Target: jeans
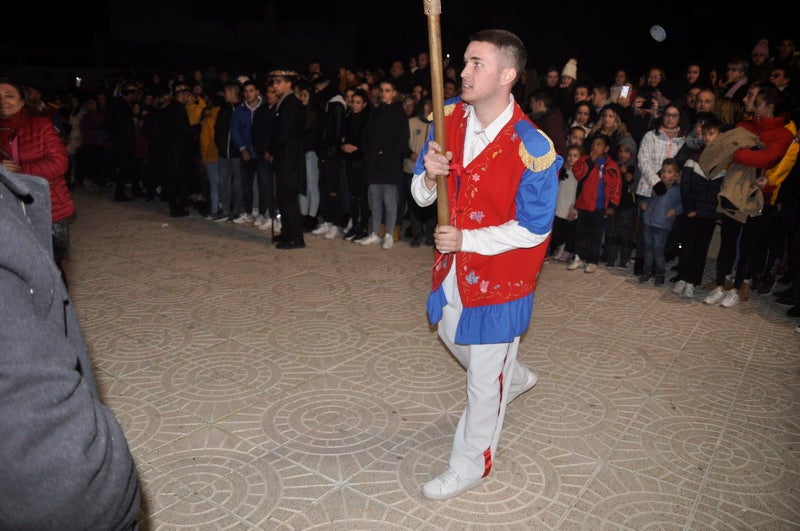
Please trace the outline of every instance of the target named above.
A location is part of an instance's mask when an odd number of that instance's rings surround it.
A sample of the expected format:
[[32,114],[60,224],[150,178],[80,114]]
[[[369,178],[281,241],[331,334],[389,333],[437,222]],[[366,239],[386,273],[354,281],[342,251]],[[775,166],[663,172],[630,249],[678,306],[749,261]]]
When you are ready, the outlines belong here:
[[646,275],[651,273],[658,277],[664,278],[665,274],[665,267],[666,263],[665,256],[665,249],[667,238],[671,230],[647,225],[645,225],[644,229],[645,251],[643,273]]
[[209,191],[209,214],[213,215],[217,214],[219,210],[220,200],[219,194],[220,182],[219,161],[214,161],[212,162],[206,162],[205,164],[208,181]]
[[255,181],[258,191],[258,205],[257,203],[258,214],[265,217],[269,216],[274,218],[276,214],[276,210],[273,199],[273,180],[271,163],[262,157],[246,161],[242,161],[243,195],[244,208],[246,213],[252,213],[254,205],[253,185]]
[[316,217],[319,207],[320,202],[318,157],[315,151],[309,151],[305,153],[306,175],[306,194],[298,194],[298,200],[301,216],[307,216]]
[[370,184],[368,190],[371,215],[371,220],[372,232],[376,234],[380,234],[380,229],[382,214],[385,207],[386,230],[386,234],[391,237],[393,233],[397,214],[397,185],[391,184]]
[[602,246],[605,225],[606,221],[604,209],[598,209],[591,211],[579,209],[576,224],[576,241],[575,252],[583,262],[595,264],[599,262]]
[[236,158],[228,159],[221,158],[218,162],[219,168],[220,197],[223,205],[223,210],[229,211],[230,218],[235,218],[241,213],[243,196],[242,186],[241,159]]

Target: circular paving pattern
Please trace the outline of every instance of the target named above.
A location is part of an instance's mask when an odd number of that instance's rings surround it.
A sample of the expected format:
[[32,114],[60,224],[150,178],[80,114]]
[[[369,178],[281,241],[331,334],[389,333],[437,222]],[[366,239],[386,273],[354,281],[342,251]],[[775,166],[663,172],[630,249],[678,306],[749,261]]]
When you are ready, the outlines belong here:
[[722,492],[742,494],[784,492],[790,475],[792,484],[797,481],[797,465],[789,452],[778,453],[773,443],[764,440],[763,436],[757,432],[741,428],[735,433],[730,429],[725,430],[724,425],[718,420],[707,417],[702,419],[669,418],[656,420],[645,427],[640,436],[642,452],[677,481],[682,481],[674,474],[679,471],[684,479],[699,482],[704,479],[705,486]]
[[399,418],[390,405],[375,399],[374,395],[341,388],[311,390],[294,394],[291,399],[272,404],[262,415],[262,428],[265,433],[274,433],[278,444],[297,438],[292,444],[293,451],[320,456],[344,455],[378,446],[399,429]]
[[[288,352],[295,352],[300,350],[303,356],[317,357],[324,358],[341,356],[342,353],[357,352],[367,339],[363,331],[357,326],[329,320],[324,322],[317,321],[311,326],[303,327],[296,324],[274,327],[269,331],[265,341],[279,351]],[[252,322],[252,314],[248,317]]]
[[364,371],[371,382],[383,389],[394,389],[407,393],[429,393],[434,394],[451,391],[463,391],[464,383],[460,378],[441,378],[452,370],[453,360],[444,354],[440,345],[436,344],[430,347],[417,346],[410,348],[404,345],[383,349],[379,355],[370,356],[364,367]]

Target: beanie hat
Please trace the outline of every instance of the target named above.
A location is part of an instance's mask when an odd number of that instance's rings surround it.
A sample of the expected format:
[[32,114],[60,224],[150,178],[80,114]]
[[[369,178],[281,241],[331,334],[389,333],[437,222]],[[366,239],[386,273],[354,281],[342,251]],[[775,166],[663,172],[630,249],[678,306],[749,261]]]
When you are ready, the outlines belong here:
[[562,71],[560,76],[568,76],[576,80],[577,80],[577,60],[574,58],[570,58],[567,62]]
[[765,57],[769,57],[769,44],[767,39],[762,39],[757,42],[752,51],[750,55],[762,55]]

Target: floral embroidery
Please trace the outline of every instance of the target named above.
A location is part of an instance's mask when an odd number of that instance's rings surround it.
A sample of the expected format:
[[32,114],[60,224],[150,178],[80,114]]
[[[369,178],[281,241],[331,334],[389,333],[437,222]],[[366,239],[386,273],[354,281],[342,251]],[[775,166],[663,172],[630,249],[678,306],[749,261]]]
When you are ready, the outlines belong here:
[[470,271],[470,272],[467,276],[466,274],[465,280],[467,284],[472,285],[476,284],[479,280],[479,278],[475,273],[475,271]]
[[480,180],[480,175],[473,173],[471,179],[471,180],[475,182],[479,182]]
[[478,223],[481,223],[485,216],[485,213],[482,211],[474,211],[469,214],[469,218],[474,221]]
[[479,287],[480,291],[485,294],[488,290],[488,281],[484,280],[485,281],[481,281]]

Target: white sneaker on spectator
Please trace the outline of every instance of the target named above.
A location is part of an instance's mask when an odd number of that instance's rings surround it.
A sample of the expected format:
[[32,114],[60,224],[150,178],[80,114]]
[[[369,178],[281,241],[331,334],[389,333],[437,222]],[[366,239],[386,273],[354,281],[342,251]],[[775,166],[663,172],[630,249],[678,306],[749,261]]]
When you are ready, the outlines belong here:
[[260,228],[261,226],[264,222],[269,220],[269,218],[265,218],[263,215],[259,214],[253,221],[253,225]]
[[593,263],[587,263],[585,267],[584,272],[587,273],[594,273],[597,269],[597,265]]
[[367,237],[357,241],[357,243],[361,244],[362,245],[368,245],[375,244],[381,241],[381,237],[377,234],[373,232],[368,236]]
[[382,245],[382,249],[387,250],[391,249],[393,246],[393,235],[389,234],[387,234],[383,239]]
[[329,229],[324,235],[325,240],[326,239],[334,239],[340,237],[342,233],[341,234],[341,229],[337,226],[332,224]]
[[720,304],[724,307],[729,308],[735,307],[740,303],[740,299],[738,291],[736,288],[727,291],[724,298]]
[[684,298],[693,299],[694,297],[694,285],[690,283],[686,283],[686,284],[683,290],[682,295]]
[[248,215],[245,213],[241,213],[239,216],[234,219],[233,220],[234,223],[241,224],[248,223],[248,218],[247,220]]
[[678,280],[673,287],[672,291],[676,293],[683,293],[684,290],[687,284],[685,280]]
[[584,267],[584,264],[577,254],[575,254],[573,260],[569,264],[567,267],[568,270],[575,270]]
[[726,293],[722,286],[716,286],[705,298],[703,303],[710,304],[716,304],[722,301],[725,297]]
[[331,223],[327,222],[323,222],[315,229],[311,231],[311,234],[316,235],[323,235],[327,233],[330,229],[332,225]]
[[444,472],[423,486],[423,493],[427,498],[437,500],[445,500],[456,496],[483,483],[483,478],[471,479],[464,478],[448,467]]

